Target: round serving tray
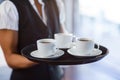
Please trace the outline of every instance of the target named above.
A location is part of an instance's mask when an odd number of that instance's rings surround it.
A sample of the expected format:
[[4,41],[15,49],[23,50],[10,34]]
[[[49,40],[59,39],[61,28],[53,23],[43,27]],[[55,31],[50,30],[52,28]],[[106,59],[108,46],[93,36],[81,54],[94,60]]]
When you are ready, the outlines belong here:
[[[64,51],[64,55],[61,56],[57,58],[37,58],[30,55],[31,52],[35,50],[37,50],[37,48],[36,44],[32,44],[28,46],[27,46],[21,50],[22,55],[29,59],[29,60],[34,61],[39,63],[43,62],[53,65],[76,65],[90,63],[95,62],[102,59],[103,58],[108,54],[108,49],[105,47],[100,45],[100,48],[99,48],[102,52],[102,54],[94,56],[75,56],[71,55],[66,51],[69,49],[60,49]],[[95,44],[95,49],[97,47]]]

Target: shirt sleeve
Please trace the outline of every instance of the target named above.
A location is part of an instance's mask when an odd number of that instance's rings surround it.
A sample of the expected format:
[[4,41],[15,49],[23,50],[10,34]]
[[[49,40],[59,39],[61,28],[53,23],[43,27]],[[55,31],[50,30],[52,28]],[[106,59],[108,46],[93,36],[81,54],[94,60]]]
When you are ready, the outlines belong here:
[[3,1],[0,5],[0,29],[9,29],[18,31],[18,20],[19,18],[17,10],[15,6],[11,1],[7,0]]
[[59,18],[60,16],[60,23],[63,24],[65,23],[65,11],[64,2],[63,4],[62,0],[56,0],[58,7],[60,15]]

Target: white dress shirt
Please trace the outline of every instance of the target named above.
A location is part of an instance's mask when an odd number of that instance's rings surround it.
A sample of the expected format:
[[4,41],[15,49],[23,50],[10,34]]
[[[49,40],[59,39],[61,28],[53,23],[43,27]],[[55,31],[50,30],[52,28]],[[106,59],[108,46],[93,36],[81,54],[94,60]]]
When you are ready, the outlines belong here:
[[[18,14],[17,9],[15,5],[9,0],[6,0],[0,4],[0,29],[9,29],[18,31],[19,17],[19,12]],[[64,6],[61,0],[56,0],[56,1],[60,14],[59,18],[60,16],[60,21],[61,25],[63,25],[65,21],[65,12],[64,14],[65,10],[64,12]],[[34,0],[29,0],[31,4],[35,10],[38,14],[45,24],[46,24],[46,20],[47,20],[46,16],[44,12],[44,2],[43,4],[42,0],[38,0],[41,5],[42,3],[42,13],[43,17],[42,15],[43,18],[41,18],[41,16],[39,14],[34,2]]]

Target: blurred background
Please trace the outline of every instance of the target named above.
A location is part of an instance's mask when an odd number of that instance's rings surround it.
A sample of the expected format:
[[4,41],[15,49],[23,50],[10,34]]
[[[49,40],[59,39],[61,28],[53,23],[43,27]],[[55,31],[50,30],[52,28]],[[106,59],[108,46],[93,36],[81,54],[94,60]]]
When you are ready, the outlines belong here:
[[[66,19],[65,25],[67,30],[71,33],[78,37],[87,37],[92,38],[96,41],[95,42],[109,49],[109,54],[105,57],[99,61],[92,63],[80,65],[71,65],[64,68],[65,74],[64,80],[120,80],[120,60],[119,62],[120,56],[120,52],[119,54],[120,46],[119,48],[120,42],[120,4],[119,6],[120,2],[119,0],[63,0],[64,2],[65,7]],[[4,56],[2,52],[2,50],[0,50],[0,80],[9,80],[9,75],[10,77],[11,70],[7,65],[5,61]]]

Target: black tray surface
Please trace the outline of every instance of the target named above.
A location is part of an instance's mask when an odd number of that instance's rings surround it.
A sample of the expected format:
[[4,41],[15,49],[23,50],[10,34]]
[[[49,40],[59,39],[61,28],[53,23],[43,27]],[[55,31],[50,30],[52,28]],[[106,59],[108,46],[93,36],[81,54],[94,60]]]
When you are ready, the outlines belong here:
[[[78,57],[71,55],[66,51],[69,49],[60,49],[64,51],[64,55],[63,55],[58,58],[48,59],[50,58],[46,59],[48,58],[37,58],[30,55],[31,52],[35,50],[37,50],[37,48],[36,44],[32,44],[28,46],[27,46],[21,50],[22,55],[29,59],[29,60],[33,61],[38,62],[38,63],[43,62],[53,65],[77,65],[89,63],[95,62],[100,60],[106,56],[109,52],[107,48],[103,46],[100,45],[100,48],[99,48],[102,52],[102,54],[95,56],[85,56],[87,57],[83,56],[85,57],[80,56]],[[95,44],[95,49],[97,47]]]

